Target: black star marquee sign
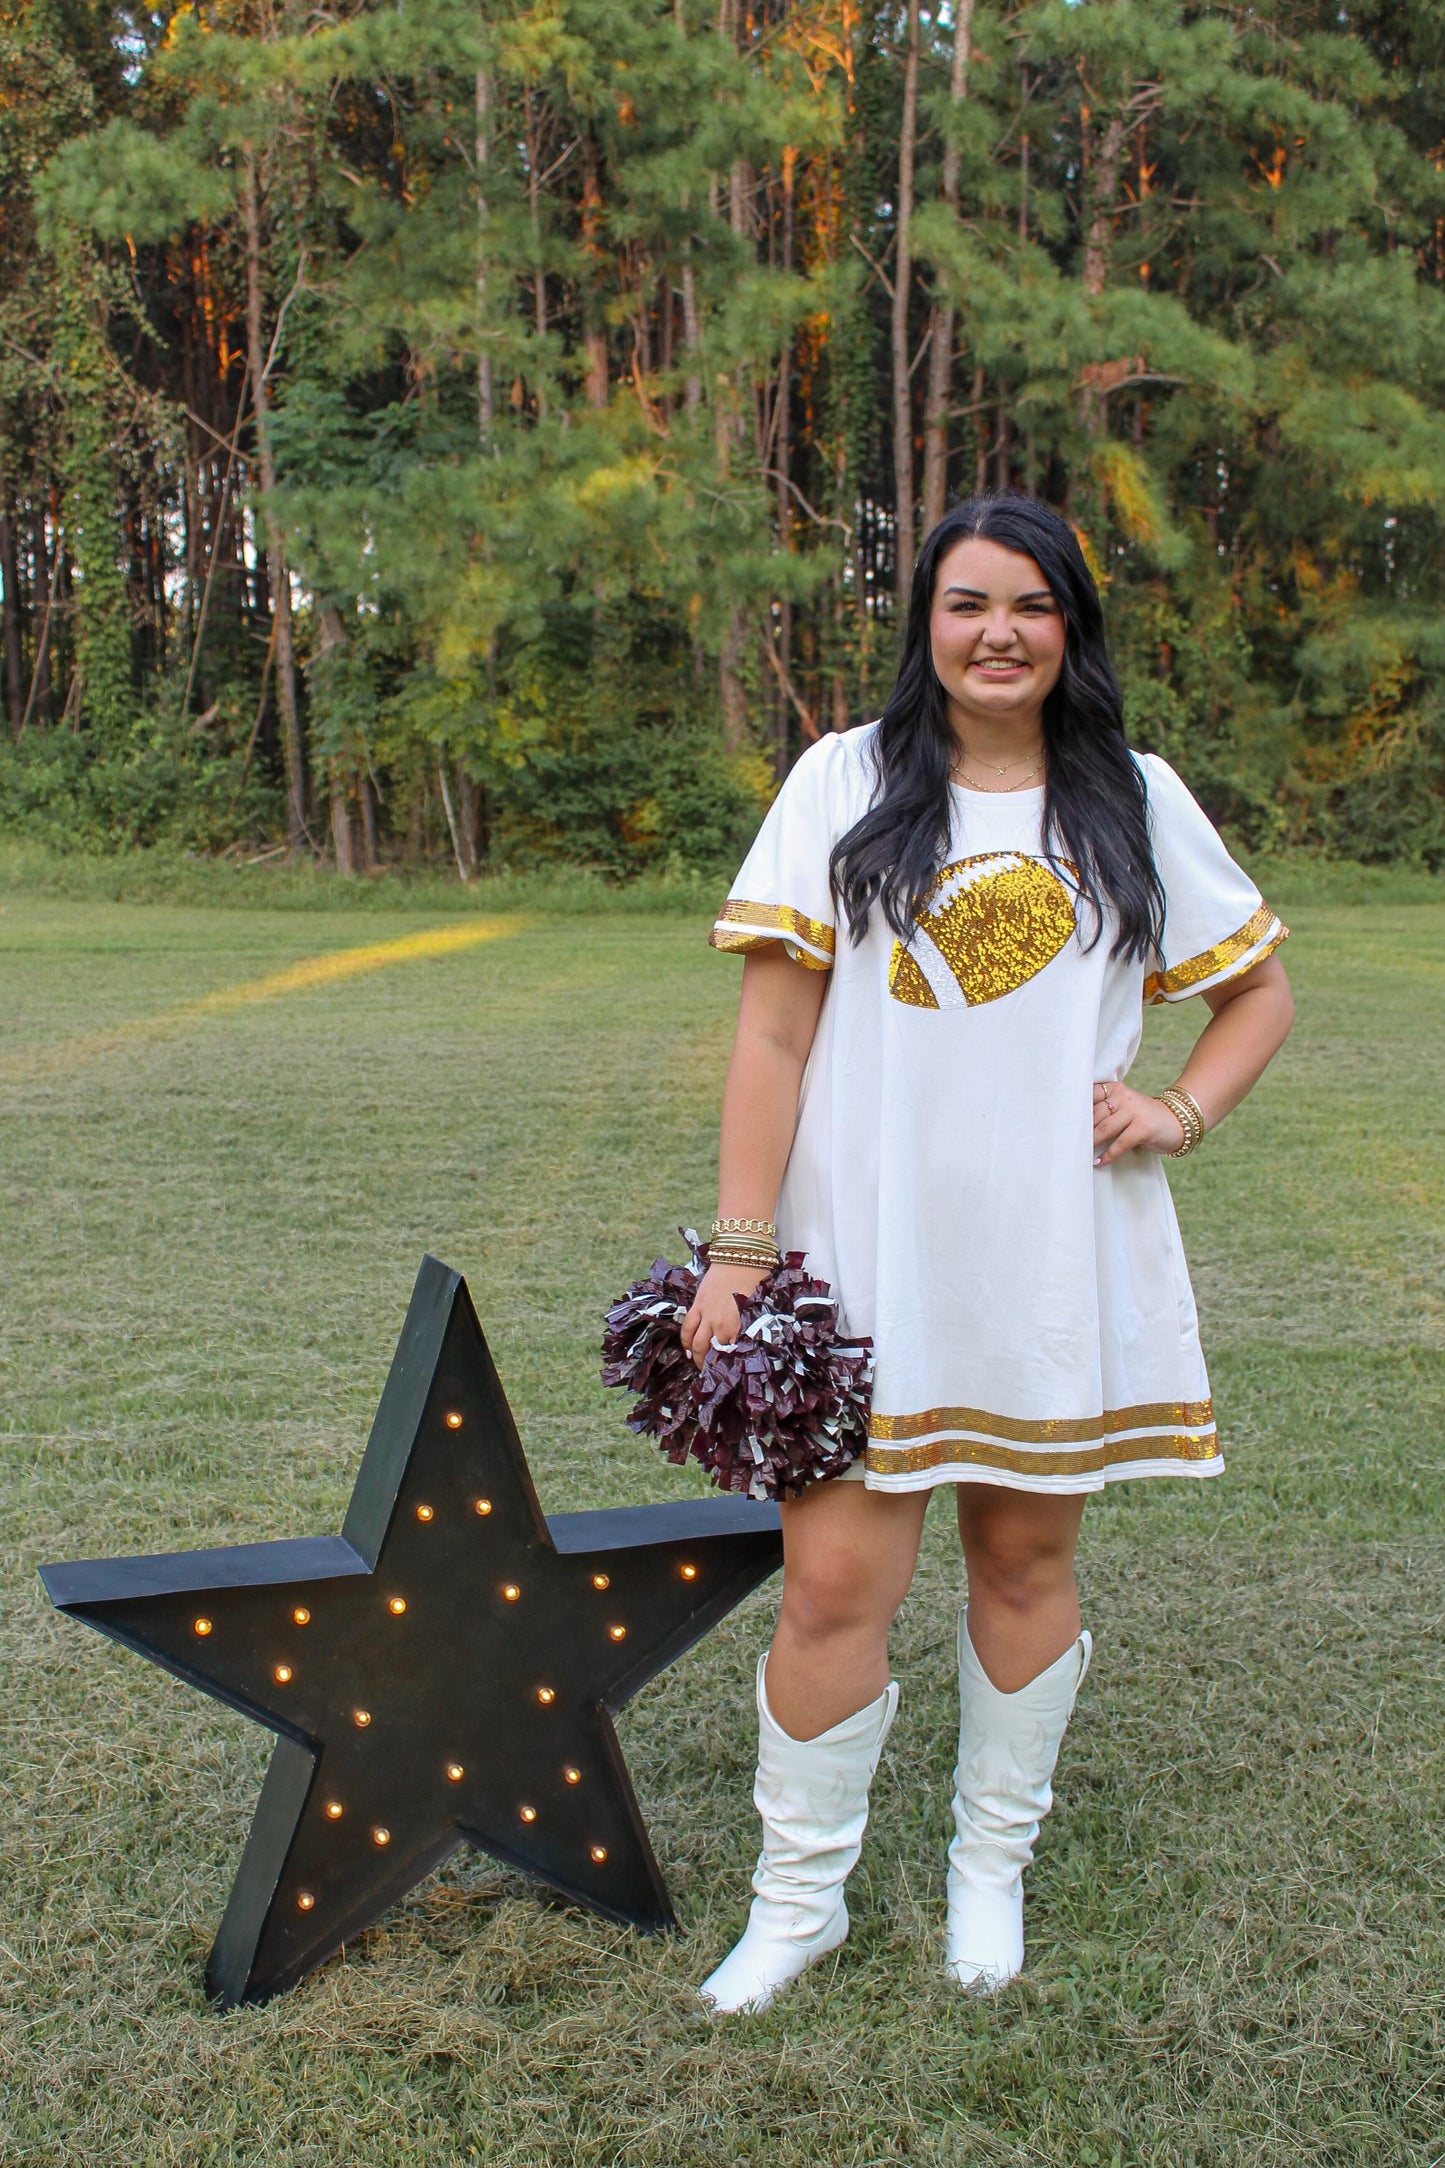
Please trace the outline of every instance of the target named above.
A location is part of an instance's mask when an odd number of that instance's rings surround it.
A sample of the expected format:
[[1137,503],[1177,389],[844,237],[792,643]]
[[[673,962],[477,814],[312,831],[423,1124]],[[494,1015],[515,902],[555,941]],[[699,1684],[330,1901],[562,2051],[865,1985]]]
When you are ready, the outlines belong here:
[[654,1931],[675,1923],[610,1718],[641,1686],[697,1641],[781,1562],[777,1509],[732,1497],[543,1517],[506,1400],[462,1277],[428,1256],[423,1262],[341,1534],[146,1557],[53,1564],[40,1569],[52,1602],[279,1734],[234,1887],[207,1967],[207,1992],[224,2007],[265,2000],[299,1981],[466,1842],[609,1918]]

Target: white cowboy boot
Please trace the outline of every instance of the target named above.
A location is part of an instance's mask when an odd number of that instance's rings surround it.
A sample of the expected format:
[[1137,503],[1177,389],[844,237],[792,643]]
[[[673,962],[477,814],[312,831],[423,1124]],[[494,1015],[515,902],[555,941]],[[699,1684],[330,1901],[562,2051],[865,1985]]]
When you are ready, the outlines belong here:
[[949,1972],[963,1987],[991,1993],[1018,1974],[1024,1961],[1022,1873],[1030,1864],[1041,1821],[1052,1805],[1051,1781],[1062,1739],[1091,1656],[1092,1640],[1088,1632],[1043,1672],[1015,1693],[1004,1694],[989,1681],[970,1642],[965,1609],[959,1616],[960,1735],[953,1804],[955,1833],[948,1849],[946,1962]]
[[868,1812],[868,1790],[898,1705],[898,1686],[893,1681],[876,1700],[815,1738],[800,1741],[780,1730],[765,1696],[765,1654],[757,1666],[759,1745],[754,1801],[764,1825],[763,1849],[753,1876],[754,1898],[743,1937],[698,1991],[717,2013],[764,2010],[778,1990],[845,1940],[849,1925],[842,1887],[859,1854]]

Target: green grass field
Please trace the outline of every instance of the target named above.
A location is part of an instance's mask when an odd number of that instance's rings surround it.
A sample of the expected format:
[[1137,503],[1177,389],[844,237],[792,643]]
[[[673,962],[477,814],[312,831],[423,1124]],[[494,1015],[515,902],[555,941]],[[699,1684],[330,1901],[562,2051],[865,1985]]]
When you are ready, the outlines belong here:
[[[0,2157],[6,2168],[497,2163],[684,2168],[890,2164],[1248,2168],[1445,2162],[1445,1566],[1439,1107],[1445,1036],[1445,904],[1303,900],[1286,955],[1301,1003],[1296,1034],[1256,1096],[1175,1178],[1232,1468],[1222,1483],[1122,1486],[1088,1509],[1080,1571],[1096,1648],[1032,1881],[1029,1972],[993,2004],[957,1998],[940,1979],[944,1817],[954,1715],[951,1646],[960,1572],[941,1505],[894,1642],[904,1704],[879,1776],[848,1946],[759,2019],[713,2027],[691,1993],[740,1925],[752,1857],[750,1672],[776,1597],[766,1589],[631,1706],[620,1729],[686,1935],[645,1942],[550,1900],[479,1855],[464,1856],[310,1982],[263,2010],[212,2016],[198,1984],[270,1747],[267,1736],[47,1608],[33,1571],[39,1560],[193,1546],[338,1527],[420,1256],[428,1248],[466,1272],[549,1510],[675,1496],[690,1482],[629,1434],[595,1373],[604,1302],[713,1199],[716,1111],[738,974],[685,915],[510,917],[488,941],[333,976],[283,973],[301,961],[446,925],[440,913],[237,910],[60,898],[13,885],[0,898],[0,1500],[4,1529]],[[1203,1007],[1151,1014],[1143,1079],[1165,1080]]]

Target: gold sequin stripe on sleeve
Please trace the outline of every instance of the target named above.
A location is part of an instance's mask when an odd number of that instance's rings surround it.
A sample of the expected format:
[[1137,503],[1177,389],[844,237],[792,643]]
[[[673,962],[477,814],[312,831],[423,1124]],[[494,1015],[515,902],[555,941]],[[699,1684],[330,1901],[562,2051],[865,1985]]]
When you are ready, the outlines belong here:
[[1145,980],[1144,1000],[1152,1005],[1171,998],[1219,976],[1232,977],[1262,961],[1288,937],[1289,930],[1267,904],[1263,903],[1238,931],[1199,954],[1161,972],[1151,973]]
[[830,969],[835,951],[835,931],[831,926],[811,918],[791,907],[754,902],[743,899],[728,899],[721,911],[709,937],[710,944],[723,952],[751,952],[783,941],[798,962],[815,969]]

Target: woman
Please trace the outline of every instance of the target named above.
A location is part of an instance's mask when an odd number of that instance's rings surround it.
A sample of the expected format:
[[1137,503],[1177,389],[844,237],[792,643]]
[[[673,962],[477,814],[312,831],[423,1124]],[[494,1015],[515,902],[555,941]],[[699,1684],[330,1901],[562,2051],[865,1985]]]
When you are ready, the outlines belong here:
[[[915,566],[900,674],[879,723],[822,740],[801,757],[772,806],[710,938],[746,955],[737,1034],[724,1093],[714,1257],[681,1330],[695,1361],[738,1330],[737,1302],[767,1270],[774,1244],[802,1252],[839,1297],[841,1328],[874,1339],[875,1370],[869,1444],[858,1464],[782,1507],[785,1566],[778,1628],[757,1675],[760,1740],[755,1798],[765,1829],[746,1934],[701,1990],[717,2012],[758,2008],[848,1933],[842,1886],[860,1851],[870,1783],[896,1708],[887,1632],[910,1583],[931,1488],[954,1485],[969,1597],[959,1622],[960,1735],[948,1863],[947,1966],[960,1985],[988,1992],[1023,1964],[1022,1889],[1063,1734],[1092,1649],[1080,1619],[1073,1560],[1086,1495],[1128,1476],[1216,1474],[1222,1467],[1191,1293],[1161,1156],[1183,1156],[1246,1095],[1288,1033],[1293,1003],[1275,950],[1287,933],[1168,765],[1127,748],[1096,587],[1069,524],[1034,500],[991,493],[959,505],[930,534]],[[1125,1082],[1140,1041],[1143,1003],[1201,993],[1211,1015],[1174,1088],[1150,1098]]]

